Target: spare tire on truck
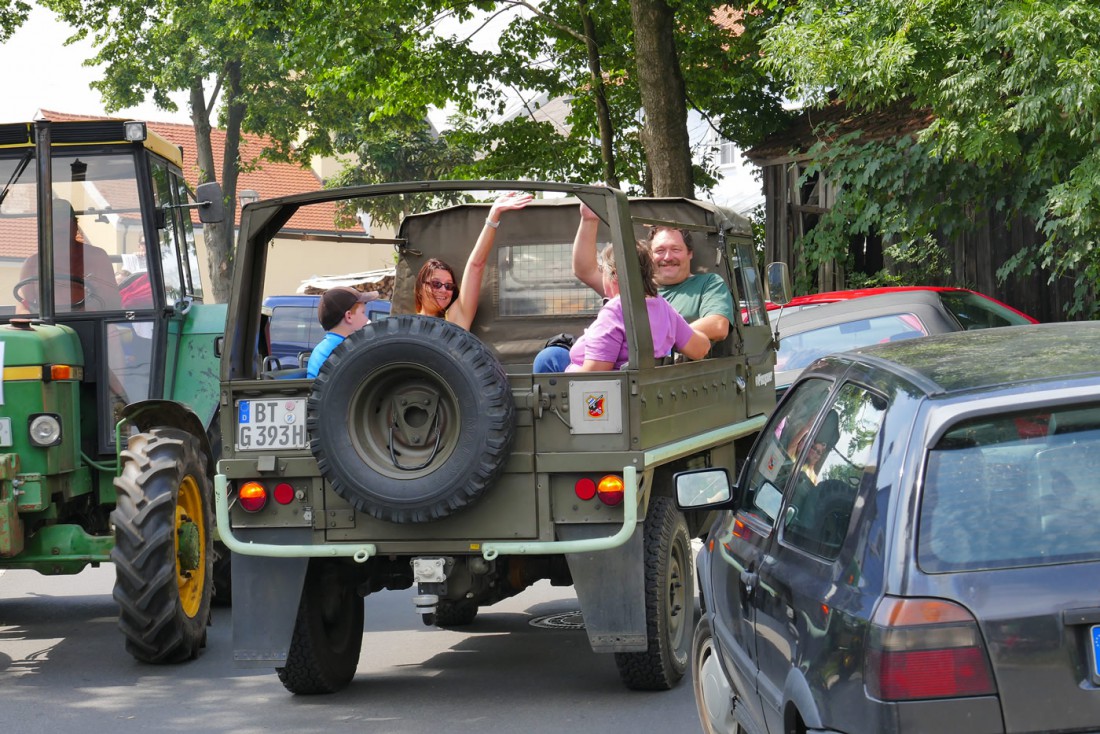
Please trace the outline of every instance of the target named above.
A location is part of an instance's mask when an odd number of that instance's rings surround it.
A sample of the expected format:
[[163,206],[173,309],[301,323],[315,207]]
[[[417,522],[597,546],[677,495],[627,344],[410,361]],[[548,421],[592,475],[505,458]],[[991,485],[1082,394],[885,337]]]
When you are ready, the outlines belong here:
[[425,522],[444,518],[476,502],[492,484],[508,459],[514,432],[515,408],[507,377],[498,360],[478,338],[461,328],[437,318],[403,315],[379,320],[352,334],[332,352],[316,379],[306,408],[311,450],[333,490],[360,511],[393,523]]

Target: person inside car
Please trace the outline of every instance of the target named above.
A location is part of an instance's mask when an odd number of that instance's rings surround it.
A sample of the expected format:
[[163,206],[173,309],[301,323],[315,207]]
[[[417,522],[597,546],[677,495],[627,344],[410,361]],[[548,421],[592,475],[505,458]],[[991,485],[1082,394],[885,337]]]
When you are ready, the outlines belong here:
[[[602,254],[603,263],[601,267],[602,291],[610,298],[599,311],[594,322],[567,352],[563,347],[549,346],[537,355],[533,367],[533,372],[607,371],[621,368],[628,361],[628,350],[625,327],[612,245],[607,245]],[[636,244],[651,330],[655,358],[667,357],[674,348],[691,359],[702,359],[710,349],[710,341],[705,335],[691,326],[658,292],[653,273],[654,266],[647,247],[641,243]]]
[[463,274],[460,290],[453,268],[442,260],[432,258],[423,265],[417,275],[414,296],[416,314],[443,318],[469,331],[476,314],[481,288],[482,278],[503,212],[525,208],[534,198],[527,192],[511,192],[499,196],[490,208],[481,233],[470,254]]
[[364,292],[348,287],[334,287],[325,291],[318,303],[318,320],[327,333],[312,351],[308,360],[306,375],[310,378],[316,378],[321,368],[336,347],[354,332],[370,323],[366,314],[365,303],[375,300],[380,296],[377,292]]
[[[717,273],[693,274],[691,269],[693,253],[690,232],[668,227],[654,227],[649,232],[648,247],[654,266],[654,276],[659,292],[694,328],[707,336],[711,342],[723,341],[728,335],[734,312],[732,295],[722,278]],[[608,296],[604,291],[596,255],[596,243],[599,218],[587,205],[581,204],[580,211],[581,219],[574,244],[572,265],[575,276],[602,296]]]

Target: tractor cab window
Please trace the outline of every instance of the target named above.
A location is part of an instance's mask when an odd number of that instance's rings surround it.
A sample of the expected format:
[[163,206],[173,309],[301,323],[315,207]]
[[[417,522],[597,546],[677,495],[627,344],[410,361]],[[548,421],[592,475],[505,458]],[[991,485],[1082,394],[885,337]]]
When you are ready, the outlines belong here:
[[186,294],[184,271],[181,267],[179,240],[181,230],[178,220],[189,217],[189,210],[179,208],[179,202],[173,175],[159,161],[153,164],[154,205],[166,212],[166,226],[158,231],[158,250],[160,266],[163,278],[163,289],[167,304],[174,304]]
[[[0,151],[0,316],[41,313],[43,292],[53,290],[53,310],[57,315],[120,311],[130,306],[122,302],[127,256],[136,255],[145,226],[138,188],[134,154],[75,150],[52,158],[52,253],[39,253],[39,211],[36,187],[36,170],[30,150]],[[38,276],[45,256],[50,257],[53,274],[51,289],[42,289]]]

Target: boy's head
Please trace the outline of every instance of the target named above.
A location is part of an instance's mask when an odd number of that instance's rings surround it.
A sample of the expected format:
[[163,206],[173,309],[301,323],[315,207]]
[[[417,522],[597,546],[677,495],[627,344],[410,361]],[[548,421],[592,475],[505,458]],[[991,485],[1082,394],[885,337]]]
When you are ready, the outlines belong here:
[[[354,312],[360,304],[379,299],[378,292],[364,292],[348,287],[333,287],[323,293],[318,304],[318,319],[323,328],[327,331],[331,331],[345,321],[345,316],[350,312]],[[365,314],[361,325],[365,325],[366,321]]]

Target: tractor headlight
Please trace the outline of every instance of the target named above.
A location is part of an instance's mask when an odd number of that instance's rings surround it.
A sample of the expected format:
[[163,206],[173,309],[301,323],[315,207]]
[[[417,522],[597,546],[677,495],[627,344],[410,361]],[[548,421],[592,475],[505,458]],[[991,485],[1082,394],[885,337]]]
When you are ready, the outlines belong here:
[[146,127],[146,123],[141,121],[128,121],[124,123],[124,136],[127,141],[136,142],[140,142],[146,140],[147,136]]
[[61,427],[60,416],[53,414],[36,414],[29,417],[29,438],[32,445],[39,447],[47,447],[59,444],[61,440]]

